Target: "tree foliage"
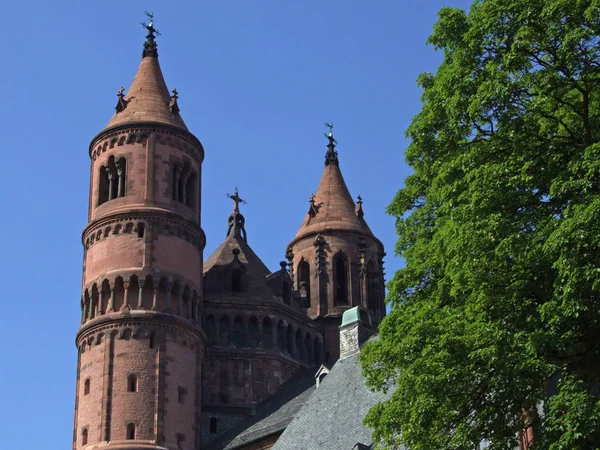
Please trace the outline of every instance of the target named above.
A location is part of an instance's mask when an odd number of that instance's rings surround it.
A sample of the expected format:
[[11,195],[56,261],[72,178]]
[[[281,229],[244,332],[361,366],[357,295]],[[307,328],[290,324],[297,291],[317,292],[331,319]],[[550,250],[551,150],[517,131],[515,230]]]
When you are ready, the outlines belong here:
[[474,449],[481,440],[488,439],[490,449],[515,449],[518,435],[526,420],[535,430],[535,449],[600,449],[600,0],[479,0],[467,11],[443,8],[428,42],[445,54],[436,74],[423,73],[418,81],[423,90],[422,107],[406,132],[411,141],[405,158],[414,171],[387,210],[395,217],[399,239],[395,250],[407,263],[388,284],[392,310],[380,325],[380,339],[367,345],[361,357],[368,385],[381,390],[394,389],[391,399],[372,408],[365,421],[386,449],[405,443],[411,450]]

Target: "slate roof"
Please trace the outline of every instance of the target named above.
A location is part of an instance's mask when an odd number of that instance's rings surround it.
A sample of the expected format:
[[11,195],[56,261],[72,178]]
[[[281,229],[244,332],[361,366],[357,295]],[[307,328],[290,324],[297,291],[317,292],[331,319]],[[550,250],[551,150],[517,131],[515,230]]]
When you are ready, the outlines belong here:
[[315,389],[314,368],[302,372],[287,381],[278,392],[259,404],[255,415],[242,421],[222,437],[207,447],[210,450],[232,450],[281,431],[285,429]]
[[346,358],[338,360],[329,373],[311,395],[275,444],[272,450],[352,450],[359,442],[368,448],[372,445],[371,430],[364,427],[362,423],[365,416],[371,407],[377,403],[388,399],[391,393],[385,394],[371,391],[365,384],[360,363],[357,354]]

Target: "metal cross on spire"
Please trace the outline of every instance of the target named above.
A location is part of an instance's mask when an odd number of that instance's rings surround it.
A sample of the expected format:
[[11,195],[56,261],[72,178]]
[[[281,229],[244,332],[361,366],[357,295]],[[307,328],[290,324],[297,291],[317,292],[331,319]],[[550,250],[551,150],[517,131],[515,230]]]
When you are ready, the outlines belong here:
[[153,12],[144,11],[146,15],[149,19],[149,24],[146,24],[146,22],[141,22],[142,26],[148,30],[149,34],[153,34],[153,37],[155,32],[157,36],[160,36],[160,32],[156,29],[155,29],[153,24],[154,22],[154,16]]
[[337,152],[335,151],[335,147],[338,143],[333,136],[333,124],[330,122],[325,122],[325,126],[329,128],[329,133],[324,134],[329,141],[327,145],[328,149],[326,153],[326,159],[325,163],[326,167],[329,163],[338,164],[337,156]]
[[146,41],[144,44],[143,57],[152,57],[157,58],[158,56],[157,45],[155,41],[155,37],[160,35],[160,32],[154,28],[154,13],[146,11],[145,13],[149,19],[149,23],[143,22],[141,23],[144,28],[149,32],[146,37]]
[[235,191],[233,195],[229,194],[226,194],[227,196],[228,197],[234,201],[234,212],[238,212],[239,214],[239,204],[241,203],[246,204],[246,201],[242,199],[239,195],[239,192],[237,187],[235,187]]

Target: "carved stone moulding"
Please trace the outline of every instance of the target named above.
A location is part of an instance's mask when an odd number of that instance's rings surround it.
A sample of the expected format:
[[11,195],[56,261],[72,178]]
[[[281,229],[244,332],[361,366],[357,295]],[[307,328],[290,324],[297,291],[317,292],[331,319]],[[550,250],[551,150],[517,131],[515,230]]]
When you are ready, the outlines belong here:
[[200,251],[204,250],[205,238],[204,234],[200,228],[177,220],[154,216],[146,215],[128,215],[124,217],[117,217],[95,223],[84,230],[82,239],[85,250],[89,249],[93,244],[107,238],[127,234],[137,233],[140,234],[150,233],[154,235],[161,235],[183,239],[195,246]]
[[90,157],[94,160],[99,157],[102,153],[120,146],[135,144],[141,144],[145,149],[149,136],[153,136],[158,144],[165,145],[175,148],[183,152],[200,165],[204,158],[204,151],[200,142],[194,136],[184,136],[180,129],[178,132],[170,131],[170,128],[161,129],[162,127],[158,125],[146,126],[137,128],[129,127],[119,128],[112,131],[104,132],[94,138],[90,147]]
[[192,329],[160,321],[137,320],[118,321],[111,321],[102,325],[98,325],[79,333],[76,339],[77,348],[83,353],[93,347],[102,344],[107,337],[113,337],[117,340],[140,339],[149,339],[152,334],[156,336],[158,340],[168,338],[192,350],[201,350],[203,356],[204,354],[205,337],[203,333],[194,332]]

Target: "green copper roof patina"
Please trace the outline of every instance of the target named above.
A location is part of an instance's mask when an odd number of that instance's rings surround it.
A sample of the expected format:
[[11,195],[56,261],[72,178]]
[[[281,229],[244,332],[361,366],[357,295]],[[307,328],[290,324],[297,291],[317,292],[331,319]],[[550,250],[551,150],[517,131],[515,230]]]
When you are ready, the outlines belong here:
[[340,329],[351,324],[359,322],[363,322],[369,325],[371,324],[370,316],[366,309],[360,306],[357,306],[347,310],[343,314],[342,319],[342,323]]

